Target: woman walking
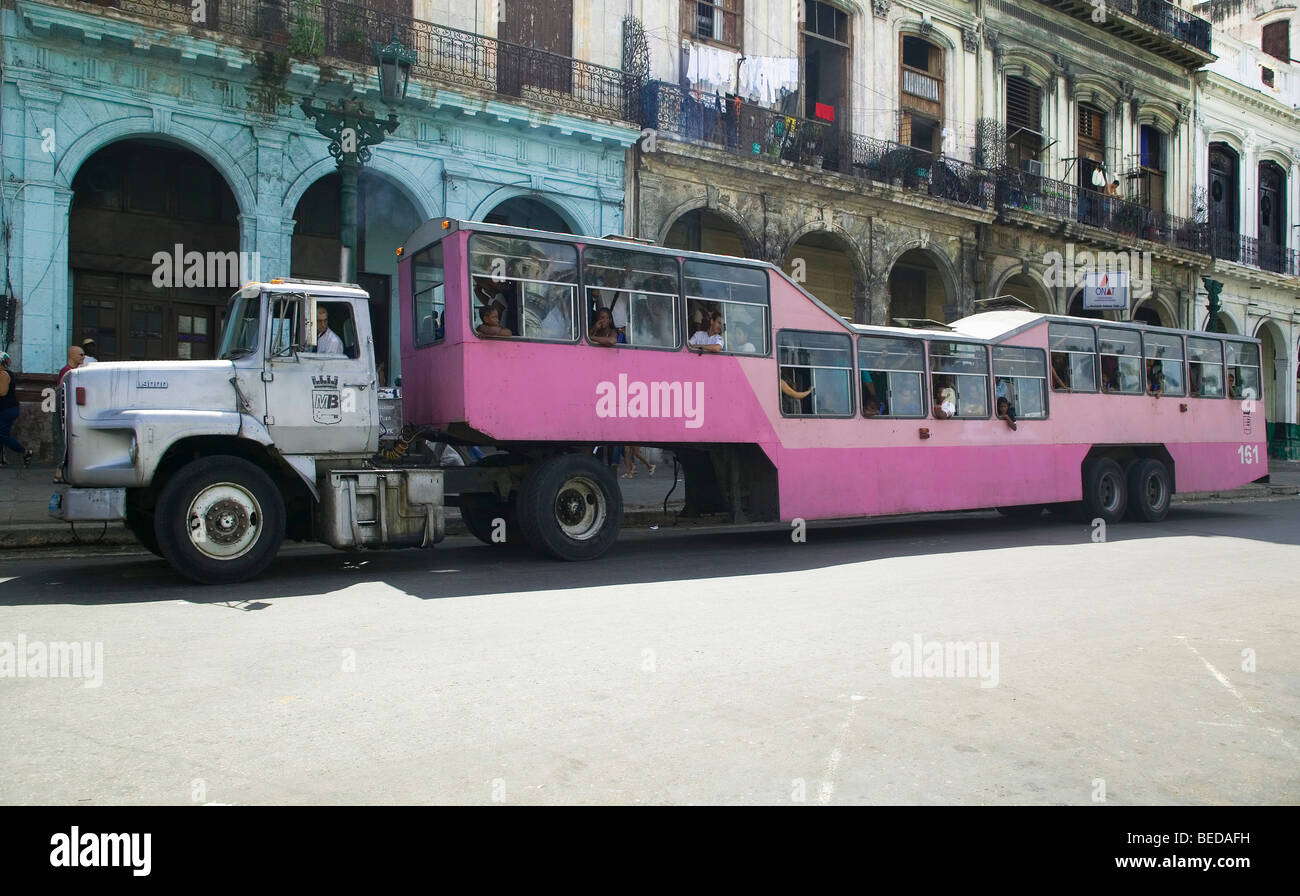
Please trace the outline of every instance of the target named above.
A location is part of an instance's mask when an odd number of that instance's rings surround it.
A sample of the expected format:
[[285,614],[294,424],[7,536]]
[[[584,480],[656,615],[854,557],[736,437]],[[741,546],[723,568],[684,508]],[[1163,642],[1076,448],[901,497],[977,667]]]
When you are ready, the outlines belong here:
[[10,359],[8,353],[0,352],[0,466],[8,466],[7,462],[4,458],[4,448],[8,448],[18,453],[22,458],[25,466],[29,466],[34,452],[26,448],[11,435],[11,430],[20,413],[15,377],[9,369]]

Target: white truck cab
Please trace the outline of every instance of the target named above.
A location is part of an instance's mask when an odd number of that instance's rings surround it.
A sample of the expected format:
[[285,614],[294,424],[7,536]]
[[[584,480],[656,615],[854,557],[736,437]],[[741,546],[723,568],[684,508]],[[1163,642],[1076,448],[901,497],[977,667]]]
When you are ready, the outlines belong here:
[[[179,573],[202,583],[233,583],[259,573],[273,559],[284,536],[321,541],[340,548],[431,544],[443,538],[442,471],[435,469],[380,470],[374,462],[386,420],[401,419],[382,406],[366,292],[354,285],[288,278],[247,284],[231,298],[217,361],[105,362],[70,371],[61,385],[61,417],[65,430],[64,484],[51,496],[50,515],[66,521],[123,519],[145,546],[164,557]],[[397,401],[395,390],[385,390],[384,404]]]

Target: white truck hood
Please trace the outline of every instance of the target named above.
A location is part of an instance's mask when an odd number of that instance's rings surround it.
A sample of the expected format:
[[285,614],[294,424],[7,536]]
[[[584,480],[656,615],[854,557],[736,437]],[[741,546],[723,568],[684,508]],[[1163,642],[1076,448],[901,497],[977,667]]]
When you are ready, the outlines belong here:
[[[231,361],[162,361],[158,362],[106,362],[84,365],[68,374],[70,400],[80,418],[88,419],[110,409],[115,412],[145,409],[237,411],[236,391],[230,382],[236,371]],[[77,401],[77,389],[84,389],[84,401]]]

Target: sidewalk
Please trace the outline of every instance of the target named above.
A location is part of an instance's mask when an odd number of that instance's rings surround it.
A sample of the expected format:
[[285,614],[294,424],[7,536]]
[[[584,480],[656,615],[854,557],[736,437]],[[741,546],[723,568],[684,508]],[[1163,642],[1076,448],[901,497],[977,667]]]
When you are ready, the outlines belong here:
[[[11,461],[8,467],[0,468],[0,551],[34,547],[73,546],[80,544],[133,545],[136,541],[121,523],[68,525],[48,517],[48,502],[53,489],[53,466],[35,464],[28,469]],[[663,514],[664,498],[672,484],[673,467],[670,463],[659,466],[653,479],[639,465],[636,477],[630,480],[619,478],[625,506],[625,527],[643,527],[670,522],[675,511],[681,509],[685,483],[679,480],[668,505],[669,516]],[[1270,484],[1251,484],[1231,491],[1179,494],[1173,499],[1177,503],[1220,500],[1250,500],[1300,495],[1300,463],[1272,460],[1269,467]],[[456,509],[447,508],[448,535],[467,535]]]

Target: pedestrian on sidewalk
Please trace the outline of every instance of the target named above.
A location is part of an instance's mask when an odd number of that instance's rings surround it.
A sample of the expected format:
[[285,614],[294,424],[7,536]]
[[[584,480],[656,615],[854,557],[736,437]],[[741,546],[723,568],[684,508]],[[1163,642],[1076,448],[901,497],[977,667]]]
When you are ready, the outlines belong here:
[[626,472],[622,478],[629,479],[635,477],[635,460],[638,459],[646,466],[649,476],[652,478],[657,467],[648,461],[642,453],[640,447],[628,445],[624,449],[624,457],[626,464]]
[[21,408],[17,398],[16,376],[10,371],[10,356],[5,352],[0,352],[0,466],[9,466],[4,457],[4,448],[8,448],[18,453],[22,458],[25,466],[29,466],[34,452],[30,449],[26,449],[20,442],[11,435],[11,431],[20,414]]

